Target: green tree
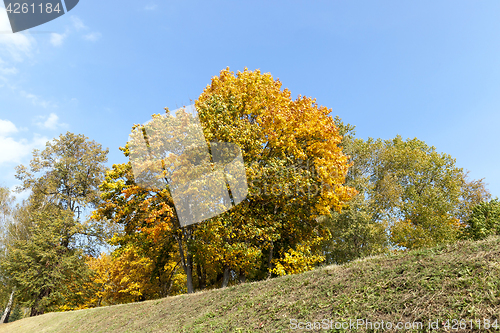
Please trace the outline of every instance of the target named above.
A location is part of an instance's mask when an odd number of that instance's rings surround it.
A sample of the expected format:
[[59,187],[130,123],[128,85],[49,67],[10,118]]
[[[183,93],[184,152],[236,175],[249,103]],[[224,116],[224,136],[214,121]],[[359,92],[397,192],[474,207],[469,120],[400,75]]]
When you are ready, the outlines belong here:
[[[100,193],[98,187],[103,180],[106,169],[105,165],[107,158],[108,149],[102,149],[101,145],[81,134],[77,135],[69,132],[47,143],[45,149],[41,151],[35,149],[29,166],[20,165],[16,167],[16,178],[21,181],[21,185],[17,187],[17,191],[29,190],[37,197],[44,197],[41,199],[55,204],[63,210],[67,210],[78,217],[81,222],[77,224],[75,230],[61,230],[65,235],[65,239],[71,239],[75,231],[82,236],[74,240],[82,242],[86,240],[86,244],[81,244],[87,252],[95,255],[99,255],[98,245],[105,245],[105,239],[110,237],[110,233],[105,221],[98,221],[89,219],[84,221],[78,216],[87,208],[95,208],[100,201]],[[70,244],[63,244],[66,248]]]
[[323,216],[322,219],[328,227],[332,238],[322,243],[323,250],[326,257],[326,264],[339,264],[363,257],[383,253],[389,250],[389,241],[386,231],[388,227],[387,222],[379,218],[380,211],[374,199],[375,179],[375,162],[377,158],[377,152],[383,147],[383,141],[370,139],[366,141],[355,138],[355,127],[349,124],[344,124],[337,115],[335,122],[342,136],[342,147],[344,152],[349,158],[350,167],[346,179],[346,185],[355,188],[358,193],[341,212],[332,211],[330,216]]
[[342,142],[343,149],[352,164],[346,178],[346,185],[356,188],[359,193],[340,214],[332,212],[332,219],[324,218],[329,226],[333,241],[324,242],[324,250],[327,254],[327,262],[338,263],[387,251],[390,240],[393,245],[411,248],[433,245],[456,240],[468,219],[474,206],[490,197],[483,180],[470,180],[467,172],[457,167],[454,159],[446,154],[440,154],[432,147],[417,139],[409,139],[405,141],[399,136],[391,140],[372,139],[364,140],[355,138],[354,126],[344,125],[338,117],[336,123],[344,136]]
[[422,141],[415,139],[404,141],[399,136],[392,140],[385,142],[385,147],[380,153],[380,161],[377,167],[375,190],[375,199],[379,206],[388,213],[385,217],[391,224],[391,239],[396,245],[412,248],[427,246],[432,246],[442,243],[455,241],[459,236],[465,222],[460,219],[469,214],[468,210],[470,206],[467,200],[476,201],[489,194],[480,180],[473,185],[467,179],[467,173],[456,166],[456,161],[449,154],[437,153],[434,147],[430,147]]
[[76,135],[69,132],[47,143],[44,151],[34,150],[32,159],[28,167],[21,165],[16,168],[16,178],[22,182],[17,191],[30,190],[30,199],[19,206],[12,221],[8,226],[5,239],[5,259],[1,264],[5,276],[15,287],[18,300],[31,308],[31,315],[37,315],[57,308],[68,294],[68,284],[72,284],[88,277],[88,271],[82,251],[93,253],[98,251],[97,245],[102,244],[109,235],[105,221],[85,220],[79,216],[83,209],[95,207],[100,200],[98,186],[103,180],[108,149],[103,150],[100,144],[89,140],[83,135]]
[[107,168],[103,164],[107,162],[108,149],[103,150],[101,145],[93,141],[88,141],[88,137],[67,132],[66,134],[46,143],[46,148],[42,151],[35,149],[29,168],[22,165],[16,166],[16,178],[20,180],[23,184],[17,189],[22,191],[28,189],[42,194],[47,197],[49,201],[57,203],[64,209],[74,212],[78,206],[85,206],[90,205],[94,208],[99,201],[99,194],[98,187]]
[[478,240],[483,239],[491,235],[500,235],[500,201],[496,198],[487,202],[486,201],[479,204],[474,207],[467,223],[467,225],[463,230],[462,239],[469,239]]
[[9,225],[10,237],[5,258],[1,263],[1,268],[16,289],[16,298],[23,306],[31,308],[31,316],[42,314],[48,311],[52,311],[65,302],[63,295],[67,294],[68,286],[76,281],[83,281],[89,277],[89,271],[85,263],[82,251],[73,246],[76,233],[71,231],[79,228],[70,210],[64,210],[50,202],[40,202],[31,197],[30,201],[19,207],[15,221]]

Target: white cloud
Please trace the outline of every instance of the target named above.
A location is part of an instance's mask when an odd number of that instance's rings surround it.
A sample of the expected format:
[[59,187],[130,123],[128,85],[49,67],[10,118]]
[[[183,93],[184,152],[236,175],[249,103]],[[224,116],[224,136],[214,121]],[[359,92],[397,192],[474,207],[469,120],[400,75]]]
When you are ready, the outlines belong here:
[[88,28],[83,22],[81,19],[75,16],[71,16],[70,18],[73,24],[73,26],[76,30],[77,31],[84,29],[88,29]]
[[69,36],[73,29],[75,31],[85,30],[89,28],[84,24],[82,20],[76,16],[71,16],[70,18],[72,25],[72,30],[71,28],[67,28],[64,34],[56,33],[52,33],[51,35],[50,42],[52,45],[57,47],[62,45],[65,39]]
[[[18,72],[17,68],[13,66],[9,67],[9,64],[1,58],[0,59],[0,75],[10,75],[17,74]],[[2,77],[2,78],[6,80],[6,79]]]
[[0,67],[0,74],[5,75],[11,75],[19,73],[16,67],[10,67],[6,68],[4,67]]
[[29,34],[21,33],[13,33],[10,24],[5,8],[0,8],[0,83],[1,81],[0,87],[4,87],[10,81],[7,77],[10,75],[14,75],[18,73],[18,68],[12,64],[24,61],[23,60],[32,56],[35,41]]
[[11,122],[7,120],[0,120],[0,151],[2,152],[0,155],[0,166],[5,163],[21,163],[22,159],[30,155],[33,149],[37,148],[38,149],[43,148],[48,140],[46,137],[34,134],[32,139],[28,140],[24,138],[18,140],[8,135],[17,132],[17,127]]
[[55,113],[51,113],[48,117],[46,116],[39,116],[36,118],[42,120],[40,121],[35,123],[37,126],[43,129],[50,129],[54,130],[58,128],[59,127],[63,127],[67,126],[67,124],[61,123],[58,122],[59,118]]
[[50,42],[53,46],[61,46],[64,40],[67,36],[67,34],[51,33]]
[[5,8],[0,8],[0,31],[3,33],[0,33],[0,54],[6,54],[15,61],[22,61],[25,56],[30,56],[35,41],[29,34],[21,33],[11,33],[12,31],[8,17]]
[[20,163],[21,158],[29,154],[31,149],[29,143],[24,139],[17,141],[11,137],[0,137],[0,150],[3,152],[0,155],[0,165],[7,162],[11,162]]
[[[70,19],[72,23],[72,27],[68,28],[64,34],[54,33],[51,34],[50,41],[52,45],[57,47],[63,45],[64,41],[71,33],[90,29],[83,22],[81,19],[75,16],[71,16]],[[101,33],[97,32],[91,32],[81,36],[86,40],[94,42],[98,40],[101,36]]]
[[[54,104],[39,97],[31,93],[27,93],[26,91],[22,90],[19,91],[19,92],[21,96],[31,101],[32,104],[36,106],[40,106],[44,108],[55,107],[57,107],[57,104]],[[12,87],[12,89],[17,90],[17,88],[16,87]]]
[[90,41],[94,42],[98,40],[101,36],[101,33],[97,32],[94,32],[87,34],[83,36],[84,39]]
[[0,119],[0,137],[5,137],[10,134],[12,133],[16,133],[18,132],[18,128],[15,125],[15,124],[8,120],[4,120]]
[[154,10],[158,7],[157,6],[156,4],[152,4],[148,5],[143,9],[148,10]]

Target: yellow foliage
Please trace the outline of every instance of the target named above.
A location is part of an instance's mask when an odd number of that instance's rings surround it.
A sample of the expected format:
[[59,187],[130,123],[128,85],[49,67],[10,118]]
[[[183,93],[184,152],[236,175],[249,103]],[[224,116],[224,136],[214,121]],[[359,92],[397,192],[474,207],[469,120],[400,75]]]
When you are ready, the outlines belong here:
[[92,291],[83,304],[77,308],[85,308],[102,306],[125,303],[134,302],[141,300],[143,296],[153,296],[157,290],[150,280],[151,272],[151,260],[147,258],[139,256],[134,248],[127,248],[121,254],[116,257],[103,253],[97,258],[89,257],[87,260],[88,267],[94,272],[91,281],[87,286],[87,289]]
[[311,247],[307,245],[299,244],[296,249],[291,248],[286,252],[282,258],[275,260],[275,267],[272,271],[276,274],[280,276],[292,274],[296,274],[304,272],[313,269],[315,265],[325,260],[324,256],[312,254]]
[[[339,211],[357,192],[344,184],[349,165],[340,145],[342,138],[330,115],[331,109],[317,105],[315,99],[300,96],[293,101],[289,89],[281,90],[281,82],[270,75],[246,69],[236,74],[226,69],[213,79],[195,103],[208,147],[213,142],[226,142],[238,145],[243,153],[249,193],[247,198],[229,211],[200,223],[182,227],[176,215],[170,191],[159,188],[143,189],[135,183],[131,164],[114,165],[101,186],[103,203],[95,214],[95,218],[107,218],[125,226],[123,235],[115,236],[114,245],[139,247],[146,242],[155,246],[178,246],[178,259],[191,254],[199,278],[206,277],[207,284],[215,285],[220,271],[229,268],[238,274],[258,279],[267,274],[268,258],[276,255],[274,273],[279,275],[299,272],[310,269],[324,258],[317,254],[319,241],[328,237],[327,229],[316,221],[316,217],[330,213],[331,209]],[[135,148],[133,139],[122,150],[127,157],[139,150],[139,156],[147,156],[146,151],[159,155],[154,158],[141,160],[134,166],[155,181],[171,173],[183,179],[198,179],[201,169],[193,167],[189,159],[180,159],[183,149],[176,149],[179,128],[187,127],[189,115],[180,109],[174,118],[167,111],[167,115],[153,115],[158,135],[170,134],[161,140],[150,138],[145,148]],[[111,260],[110,272],[114,272],[104,285],[103,299],[116,302],[143,297],[147,285],[143,274],[151,270],[151,261],[142,260],[126,250],[121,255],[132,263],[121,270],[114,266],[118,258]],[[160,144],[170,147],[168,155],[164,156]],[[186,275],[177,274],[175,278],[179,281]],[[144,140],[142,133],[137,132],[137,139]],[[133,129],[140,129],[142,125],[134,125]],[[193,185],[188,191],[197,191]],[[186,122],[185,126],[172,126]],[[133,267],[143,267],[136,272]]]
[[[330,209],[340,210],[345,202],[357,193],[353,188],[343,186],[349,165],[339,145],[342,139],[333,120],[329,115],[333,110],[317,105],[315,99],[300,96],[293,101],[289,89],[281,90],[282,84],[268,73],[262,74],[259,70],[251,71],[246,69],[236,75],[227,68],[221,71],[219,77],[214,77],[196,102],[207,141],[222,141],[235,143],[242,147],[244,158],[247,162],[277,159],[288,160],[292,157],[296,160],[308,161],[316,175],[315,185],[321,189],[318,199],[312,212],[312,218],[329,213]],[[254,164],[246,163],[249,182],[253,182],[252,175],[261,176],[263,163]],[[287,179],[289,184],[294,179]],[[283,187],[288,184],[278,184]],[[217,114],[214,109],[220,110]]]

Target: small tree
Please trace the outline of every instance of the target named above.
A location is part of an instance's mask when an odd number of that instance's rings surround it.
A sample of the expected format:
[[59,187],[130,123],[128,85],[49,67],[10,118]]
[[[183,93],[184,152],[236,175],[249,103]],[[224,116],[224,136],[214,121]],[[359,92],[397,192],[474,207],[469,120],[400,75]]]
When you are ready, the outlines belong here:
[[500,201],[496,198],[487,202],[483,202],[473,208],[472,213],[466,227],[463,230],[461,238],[466,239],[481,240],[491,235],[500,235]]

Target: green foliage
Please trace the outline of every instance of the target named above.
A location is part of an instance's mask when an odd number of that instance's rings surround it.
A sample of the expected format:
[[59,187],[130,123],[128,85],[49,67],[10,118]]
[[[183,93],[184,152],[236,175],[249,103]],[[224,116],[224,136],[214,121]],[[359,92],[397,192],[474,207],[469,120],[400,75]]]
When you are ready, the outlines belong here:
[[[40,151],[35,149],[29,167],[22,165],[16,166],[16,178],[22,182],[16,191],[31,190],[35,200],[48,201],[75,215],[79,212],[84,212],[79,208],[94,208],[100,200],[100,193],[98,187],[103,179],[106,167],[108,149],[103,150],[100,144],[89,140],[84,135],[67,132],[65,135],[61,135],[51,142],[47,142],[44,150]],[[67,239],[75,232],[80,234],[78,240],[87,254],[99,255],[98,247],[105,244],[105,240],[109,238],[113,231],[104,221],[87,220],[80,223],[72,230],[65,230]]]
[[388,243],[385,223],[374,221],[369,212],[369,208],[361,196],[352,200],[349,206],[343,209],[342,213],[332,212],[332,216],[323,218],[324,223],[328,226],[332,238],[322,244],[326,254],[326,263],[330,264],[334,263],[341,264],[355,259],[387,252],[388,248]]
[[62,210],[56,205],[49,203],[35,203],[31,202],[29,206],[24,206],[24,215],[19,216],[20,222],[10,224],[9,229],[15,234],[20,227],[24,230],[21,237],[11,238],[7,246],[7,253],[5,258],[0,264],[2,270],[16,288],[16,299],[21,305],[31,308],[31,315],[43,314],[44,312],[54,310],[65,301],[64,295],[67,291],[70,284],[79,281],[83,281],[88,277],[89,271],[83,259],[82,251],[67,244],[74,244],[73,240],[74,234],[68,239],[67,231],[78,227],[70,211]]
[[99,202],[99,194],[98,187],[102,180],[103,175],[106,169],[104,165],[107,160],[108,149],[103,150],[101,145],[93,141],[88,141],[87,137],[68,132],[51,142],[47,142],[46,147],[43,151],[34,150],[32,159],[28,168],[22,165],[16,166],[16,176],[23,184],[17,188],[21,191],[28,189],[46,196],[52,201],[60,205],[64,208],[74,212],[77,206],[85,207],[89,205],[93,207]]
[[378,217],[379,210],[375,198],[375,186],[374,182],[375,164],[377,153],[383,146],[382,141],[370,139],[366,141],[355,138],[354,126],[346,123],[345,125],[337,115],[335,122],[339,130],[343,134],[342,145],[344,153],[349,156],[350,167],[346,179],[346,185],[354,188],[359,192],[340,213],[332,211],[330,216],[325,216],[321,219],[328,227],[332,238],[322,244],[326,257],[326,263],[331,264],[335,263],[339,264],[363,257],[387,252],[389,247],[387,233],[387,222]]
[[457,240],[469,217],[473,207],[489,197],[483,180],[469,180],[468,173],[457,167],[453,158],[446,154],[441,154],[421,140],[413,139],[404,140],[399,136],[391,140],[372,139],[364,140],[354,138],[354,126],[346,125],[337,117],[336,124],[344,135],[342,145],[352,165],[346,178],[346,185],[354,187],[359,193],[340,214],[333,212],[331,218],[324,217],[332,235],[332,241],[323,244],[329,263],[340,263],[360,257],[384,252],[388,250],[389,241],[394,245],[409,248],[426,247]]
[[466,239],[480,240],[492,235],[500,235],[500,201],[496,198],[487,202],[483,202],[474,207],[466,228],[464,228],[461,238]]
[[1,276],[8,285],[15,288],[15,296],[18,303],[31,308],[31,316],[55,310],[65,302],[79,302],[83,282],[87,280],[90,272],[85,262],[83,251],[89,253],[96,252],[96,245],[102,244],[107,235],[108,229],[105,223],[94,221],[81,221],[76,215],[80,208],[93,207],[100,201],[98,187],[102,180],[107,151],[102,149],[100,145],[82,135],[76,135],[69,132],[46,144],[44,151],[34,150],[32,159],[28,167],[21,165],[16,168],[16,178],[22,182],[17,191],[30,190],[31,194],[28,200],[19,205],[4,226],[2,241],[3,257],[0,264]]
[[[6,247],[9,237],[9,233],[8,226],[12,220],[12,215],[14,208],[13,204],[15,199],[11,194],[8,188],[0,187],[0,262],[4,261],[7,253],[7,247]],[[12,286],[8,278],[0,268],[0,305],[7,304],[9,298],[12,290]],[[0,312],[3,312],[4,308],[0,308]]]
[[23,318],[23,312],[21,306],[17,304],[16,303],[13,307],[13,308],[9,317],[8,323],[9,322],[13,322],[17,320],[19,320]]
[[385,147],[381,151],[376,173],[375,192],[375,200],[380,208],[386,213],[380,215],[391,223],[391,240],[397,245],[409,248],[428,247],[443,243],[456,241],[465,222],[460,220],[469,214],[467,210],[470,206],[469,201],[478,201],[489,195],[480,181],[473,185],[467,180],[467,174],[460,168],[456,167],[456,161],[450,155],[437,153],[434,147],[430,147],[420,140],[414,139],[403,141],[399,136],[394,139],[385,142]]

